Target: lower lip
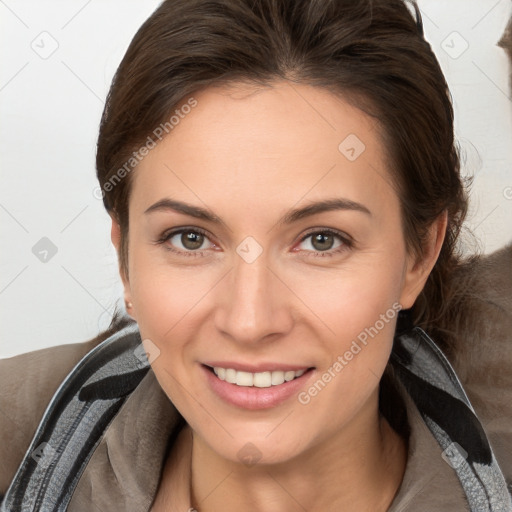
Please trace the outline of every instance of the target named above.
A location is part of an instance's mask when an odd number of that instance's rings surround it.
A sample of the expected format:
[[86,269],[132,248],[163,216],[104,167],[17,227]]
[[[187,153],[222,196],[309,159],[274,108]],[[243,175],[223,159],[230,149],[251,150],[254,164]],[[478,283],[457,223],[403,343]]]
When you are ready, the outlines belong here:
[[290,381],[286,381],[282,384],[263,388],[256,387],[240,386],[221,380],[210,370],[205,365],[201,365],[201,368],[204,373],[210,388],[222,399],[232,405],[251,410],[255,410],[276,407],[300,391],[300,390],[314,373],[314,369],[309,369],[302,375]]

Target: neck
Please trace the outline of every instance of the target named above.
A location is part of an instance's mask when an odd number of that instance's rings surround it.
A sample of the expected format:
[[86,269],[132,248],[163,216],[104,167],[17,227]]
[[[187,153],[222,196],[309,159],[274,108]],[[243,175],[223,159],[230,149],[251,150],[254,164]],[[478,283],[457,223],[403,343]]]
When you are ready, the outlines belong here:
[[223,458],[215,452],[194,432],[192,446],[192,466],[191,503],[198,512],[251,510],[257,512],[267,511],[272,503],[272,509],[288,512],[303,510],[313,512],[329,510],[346,510],[379,512],[388,510],[404,476],[407,457],[406,443],[378,412],[378,398],[376,394],[348,427],[316,444],[292,459],[278,464],[257,464],[249,466]]

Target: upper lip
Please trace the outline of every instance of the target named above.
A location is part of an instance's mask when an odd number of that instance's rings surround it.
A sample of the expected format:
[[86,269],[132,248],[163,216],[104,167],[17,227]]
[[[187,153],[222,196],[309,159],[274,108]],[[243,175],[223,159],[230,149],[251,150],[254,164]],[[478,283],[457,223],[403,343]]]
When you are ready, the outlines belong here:
[[256,364],[249,364],[231,361],[208,361],[203,363],[204,365],[212,367],[219,367],[227,369],[234,369],[237,371],[243,371],[253,373],[259,373],[267,371],[293,371],[306,370],[313,367],[312,366],[285,364],[274,362],[264,362]]

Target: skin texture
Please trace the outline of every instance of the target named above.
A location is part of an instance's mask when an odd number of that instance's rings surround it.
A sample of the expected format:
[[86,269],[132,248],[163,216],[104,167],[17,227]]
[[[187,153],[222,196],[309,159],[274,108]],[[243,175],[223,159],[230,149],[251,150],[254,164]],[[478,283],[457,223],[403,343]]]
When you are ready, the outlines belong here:
[[[303,388],[309,387],[350,348],[352,341],[397,302],[405,309],[413,304],[437,258],[445,234],[445,214],[433,225],[422,261],[407,253],[402,231],[399,202],[385,164],[385,153],[375,121],[325,89],[282,81],[260,90],[246,85],[205,89],[194,96],[199,104],[141,162],[135,172],[129,206],[128,279],[121,271],[126,299],[134,305],[129,312],[136,320],[148,351],[161,351],[151,364],[160,385],[190,425],[193,433],[191,502],[200,512],[246,510],[386,510],[401,483],[406,461],[406,445],[378,413],[378,384],[390,355],[396,319],[390,320],[326,387],[305,406],[295,396],[277,407],[251,412],[223,402],[207,385],[199,363],[210,360],[232,360],[245,363],[276,362],[316,368]],[[277,222],[287,211],[316,201],[340,197],[363,204],[372,214],[351,210],[323,212],[283,226]],[[144,213],[147,208],[166,197],[206,208],[223,220],[216,224],[169,210]],[[163,232],[179,227],[202,228],[208,235],[198,240],[199,249],[178,234],[159,244]],[[356,134],[366,149],[352,162],[337,147],[350,134]],[[253,237],[264,251],[250,264],[236,250],[247,236]],[[248,443],[255,444],[262,458],[249,468],[236,455]],[[336,237],[315,244],[314,237],[328,227],[353,240],[352,247]],[[120,229],[113,218],[111,239],[119,251]],[[160,497],[167,487],[164,476]],[[165,511],[165,500],[158,502]]]

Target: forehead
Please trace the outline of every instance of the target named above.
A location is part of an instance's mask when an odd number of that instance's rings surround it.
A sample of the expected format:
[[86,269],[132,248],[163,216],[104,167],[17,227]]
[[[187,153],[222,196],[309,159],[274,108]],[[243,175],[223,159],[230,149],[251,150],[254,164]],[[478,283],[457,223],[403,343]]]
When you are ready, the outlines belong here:
[[329,192],[341,194],[357,201],[393,200],[393,192],[385,162],[386,156],[376,121],[338,96],[322,88],[287,82],[278,82],[269,87],[258,87],[242,84],[204,89],[193,96],[197,104],[181,115],[177,124],[138,165],[132,185],[132,197],[136,208],[141,209],[160,199],[166,192],[170,195],[184,194],[187,198],[220,204],[228,197],[232,206],[238,202],[248,208],[262,206],[262,201],[297,203],[300,199],[315,200]]

